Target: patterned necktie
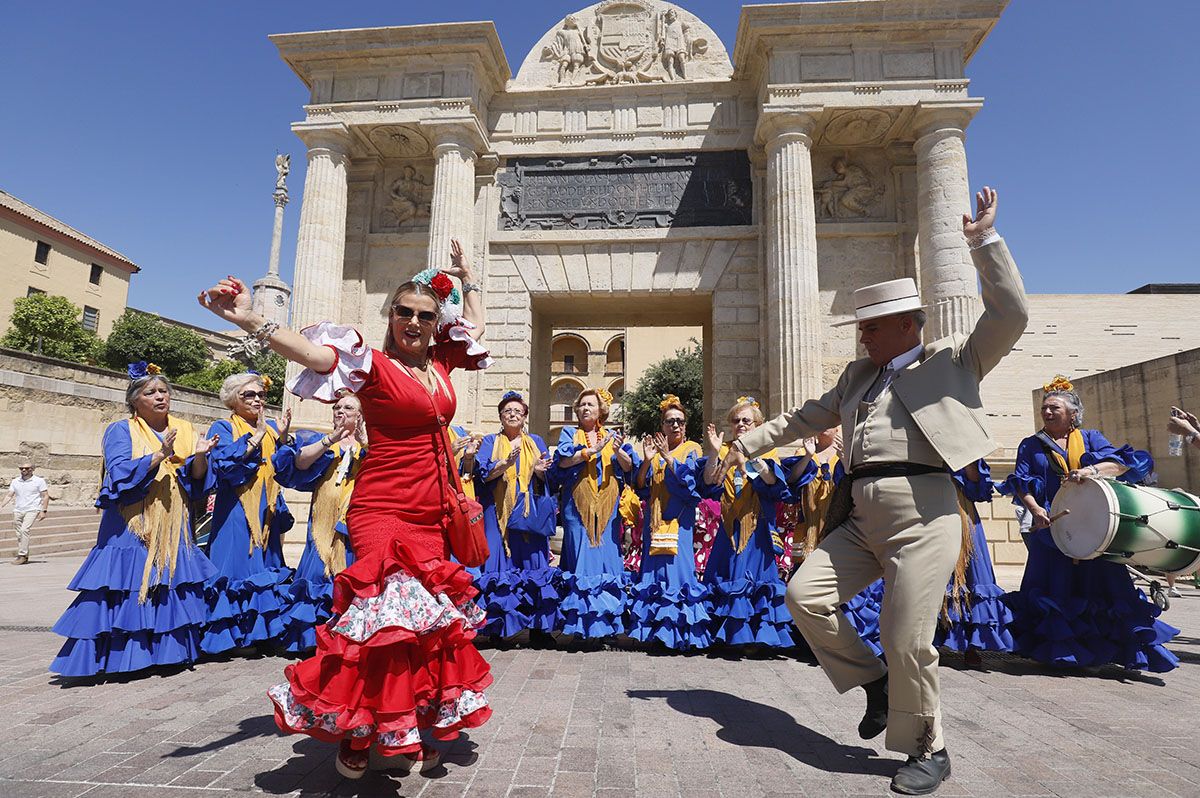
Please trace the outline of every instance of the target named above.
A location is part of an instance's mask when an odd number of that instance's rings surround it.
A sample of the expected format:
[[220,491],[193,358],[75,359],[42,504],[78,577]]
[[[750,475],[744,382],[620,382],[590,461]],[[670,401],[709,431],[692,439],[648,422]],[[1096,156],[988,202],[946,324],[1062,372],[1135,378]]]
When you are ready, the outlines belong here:
[[882,393],[890,384],[894,370],[890,362],[881,372],[864,397],[864,401],[868,403],[875,402]]

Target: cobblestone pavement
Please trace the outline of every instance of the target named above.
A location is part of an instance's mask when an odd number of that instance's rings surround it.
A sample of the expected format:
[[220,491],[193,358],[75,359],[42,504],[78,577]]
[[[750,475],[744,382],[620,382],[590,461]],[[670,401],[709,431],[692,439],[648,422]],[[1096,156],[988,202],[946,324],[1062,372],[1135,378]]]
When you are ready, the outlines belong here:
[[[635,648],[599,652],[486,650],[497,681],[489,693],[495,712],[491,722],[448,747],[444,765],[424,775],[368,774],[361,782],[344,782],[333,770],[333,747],[307,738],[277,734],[264,690],[280,678],[286,658],[266,657],[206,661],[191,669],[98,684],[63,682],[45,671],[60,642],[49,632],[17,629],[47,624],[65,603],[62,589],[73,563],[54,561],[16,569],[0,565],[0,714],[0,796],[7,798],[123,798],[221,795],[249,791],[273,795],[533,797],[718,796],[883,796],[900,758],[855,736],[864,700],[858,690],[839,697],[813,663],[784,658],[748,659],[712,655],[660,656]],[[945,656],[941,673],[946,732],[953,760],[953,777],[937,794],[944,796],[1200,796],[1200,746],[1195,728],[1200,700],[1200,593],[1189,585],[1165,617],[1184,631],[1173,647],[1183,663],[1161,678],[1109,668],[1071,673],[1049,672],[1015,657],[987,656],[984,670],[965,670],[956,656]]]

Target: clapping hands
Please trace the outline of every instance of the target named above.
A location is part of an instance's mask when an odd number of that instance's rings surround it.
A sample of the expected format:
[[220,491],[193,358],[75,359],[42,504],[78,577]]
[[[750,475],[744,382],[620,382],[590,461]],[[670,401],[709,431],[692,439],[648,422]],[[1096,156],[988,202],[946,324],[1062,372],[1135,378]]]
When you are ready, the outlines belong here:
[[202,439],[196,442],[194,454],[198,455],[206,455],[219,443],[220,437],[219,435],[214,435],[210,438]]

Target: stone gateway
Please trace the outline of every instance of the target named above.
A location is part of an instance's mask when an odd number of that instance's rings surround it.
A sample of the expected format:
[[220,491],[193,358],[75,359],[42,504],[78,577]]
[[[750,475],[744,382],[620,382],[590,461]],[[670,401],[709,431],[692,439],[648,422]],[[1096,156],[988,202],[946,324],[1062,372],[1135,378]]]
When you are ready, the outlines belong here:
[[862,0],[746,6],[731,55],[709,27],[686,9],[660,0],[608,0],[570,14],[549,27],[513,76],[491,22],[282,34],[271,39],[311,93],[303,119],[292,127],[309,148],[295,265],[294,326],[330,319],[358,325],[369,340],[382,341],[388,297],[398,281],[428,265],[446,264],[452,236],[464,242],[483,278],[494,369],[461,377],[459,421],[481,425],[509,388],[531,396],[531,427],[544,435],[549,425],[550,340],[555,326],[693,326],[702,328],[710,418],[744,394],[760,396],[768,415],[820,392],[856,352],[852,329],[829,327],[850,312],[850,293],[856,286],[906,276],[916,279],[931,314],[927,339],[970,328],[977,312],[977,279],[955,220],[969,208],[965,130],[983,101],[971,96],[964,70],[1006,6],[1006,0]]

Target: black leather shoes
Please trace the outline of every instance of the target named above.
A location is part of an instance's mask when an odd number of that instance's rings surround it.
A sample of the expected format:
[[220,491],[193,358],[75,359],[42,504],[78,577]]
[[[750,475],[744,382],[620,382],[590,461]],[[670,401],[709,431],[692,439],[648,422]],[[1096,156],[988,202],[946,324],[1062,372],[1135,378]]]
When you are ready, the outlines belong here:
[[926,795],[935,792],[943,781],[947,780],[951,774],[951,764],[947,751],[943,749],[926,757],[909,757],[906,764],[897,772],[891,783],[891,790],[897,793],[908,795]]
[[888,678],[886,674],[881,678],[862,686],[867,695],[867,706],[863,717],[858,727],[858,731],[862,739],[871,739],[877,736],[886,729],[888,712]]

